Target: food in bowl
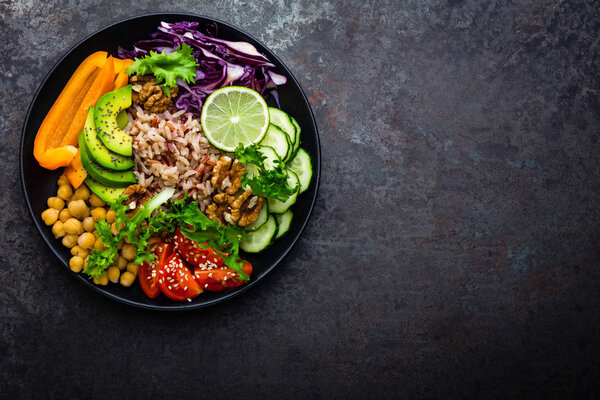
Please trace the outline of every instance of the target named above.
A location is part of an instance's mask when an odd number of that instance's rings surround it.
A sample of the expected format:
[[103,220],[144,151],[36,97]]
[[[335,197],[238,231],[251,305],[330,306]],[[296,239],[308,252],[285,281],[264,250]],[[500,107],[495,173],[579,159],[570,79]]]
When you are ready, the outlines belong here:
[[264,251],[288,231],[293,217],[293,205],[310,184],[312,177],[311,158],[301,147],[301,126],[278,105],[277,87],[286,83],[286,78],[275,71],[275,66],[250,43],[227,41],[219,38],[213,25],[201,32],[198,22],[162,23],[150,38],[119,49],[116,58],[102,51],[91,54],[79,66],[48,113],[38,131],[34,146],[34,156],[43,168],[64,170],[58,181],[57,195],[48,199],[48,208],[40,216],[52,232],[72,254],[69,265],[73,272],[85,274],[98,285],[119,284],[130,287],[136,280],[150,299],[163,295],[177,301],[191,301],[205,291],[225,291],[242,285],[251,279],[252,265],[244,259],[244,254]]

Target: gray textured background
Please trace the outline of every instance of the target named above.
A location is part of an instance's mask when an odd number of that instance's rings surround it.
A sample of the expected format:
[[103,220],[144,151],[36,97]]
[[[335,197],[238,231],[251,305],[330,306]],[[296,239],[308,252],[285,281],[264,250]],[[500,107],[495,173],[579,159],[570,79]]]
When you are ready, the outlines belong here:
[[[599,69],[600,6],[598,1],[429,1],[226,1],[204,1],[68,2],[0,1],[0,159],[0,397],[27,398],[322,398],[591,397],[600,380],[600,314],[600,236],[598,199],[600,134]],[[129,308],[98,295],[76,281],[56,261],[36,231],[24,203],[18,175],[18,148],[23,120],[34,93],[46,73],[67,49],[91,32],[116,20],[149,11],[191,11],[231,22],[263,41],[289,66],[309,96],[320,129],[323,159],[322,180],[318,202],[306,232],[284,262],[261,284],[236,299],[210,309],[177,314],[162,314]]]

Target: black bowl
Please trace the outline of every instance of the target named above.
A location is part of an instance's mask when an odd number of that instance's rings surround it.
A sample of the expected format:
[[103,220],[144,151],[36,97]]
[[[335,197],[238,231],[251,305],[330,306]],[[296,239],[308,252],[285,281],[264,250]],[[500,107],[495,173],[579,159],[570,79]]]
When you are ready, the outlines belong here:
[[[317,127],[309,103],[299,84],[290,71],[266,46],[246,33],[228,24],[206,17],[181,13],[158,13],[134,17],[116,23],[102,29],[84,39],[67,52],[50,71],[35,95],[26,117],[23,130],[20,156],[21,176],[25,198],[35,224],[48,245],[64,265],[66,273],[70,273],[84,284],[112,299],[131,305],[150,309],[169,310],[193,309],[212,305],[242,293],[260,282],[286,255],[298,239],[307,223],[316,199],[320,173],[320,151]],[[252,44],[276,65],[276,71],[286,76],[289,81],[278,89],[282,109],[294,116],[302,129],[302,146],[312,157],[314,175],[309,189],[300,195],[292,208],[294,216],[289,232],[262,253],[243,255],[253,264],[254,270],[249,283],[230,291],[218,293],[205,291],[191,302],[180,303],[162,296],[157,299],[148,299],[137,283],[127,289],[118,284],[110,284],[104,287],[94,285],[85,275],[72,273],[67,265],[71,254],[52,234],[50,228],[43,223],[40,216],[46,205],[47,198],[56,194],[56,182],[63,169],[52,171],[41,168],[33,157],[33,142],[40,124],[71,75],[83,59],[93,52],[103,50],[116,56],[118,45],[130,49],[134,42],[146,38],[155,31],[161,21],[174,22],[185,20],[199,22],[201,27],[210,23],[217,23],[219,37],[228,40],[246,41]]]

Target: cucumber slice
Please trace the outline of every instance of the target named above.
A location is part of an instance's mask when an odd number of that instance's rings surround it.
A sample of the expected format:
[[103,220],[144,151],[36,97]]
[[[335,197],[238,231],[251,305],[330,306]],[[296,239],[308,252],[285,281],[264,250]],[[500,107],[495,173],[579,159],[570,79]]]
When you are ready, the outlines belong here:
[[268,247],[278,230],[276,219],[271,215],[269,215],[267,221],[257,230],[247,234],[248,238],[240,243],[240,248],[246,252],[251,253],[257,253]]
[[269,211],[275,213],[283,213],[287,211],[296,201],[299,190],[298,189],[300,185],[299,180],[296,174],[292,170],[285,168],[288,176],[287,182],[292,188],[296,187],[297,189],[294,194],[289,197],[287,201],[283,202],[279,200],[272,198],[267,199],[269,207]]
[[301,133],[301,129],[299,125],[296,120],[292,117],[290,117],[292,123],[296,129],[295,130],[295,135],[296,135],[294,143],[292,152],[293,152],[291,157],[289,158],[291,159],[296,155],[300,147],[301,142],[300,137]]
[[248,232],[256,231],[257,230],[265,224],[268,218],[269,213],[268,212],[268,204],[265,200],[265,202],[263,202],[263,206],[256,221],[246,226],[245,229]]
[[284,160],[291,148],[288,136],[281,129],[274,125],[269,125],[266,135],[260,143],[260,145],[265,146],[269,146],[273,148],[281,160]]
[[[270,122],[274,125],[281,129],[288,137],[288,141],[292,149],[294,148],[296,139],[296,129],[289,115],[282,111],[276,108],[269,107]],[[281,161],[285,162],[289,161],[292,157],[292,152],[288,151],[287,157]]]
[[279,238],[288,232],[290,227],[293,215],[292,211],[290,210],[289,210],[282,214],[274,214],[277,222],[278,224],[278,230],[275,239]]
[[291,161],[286,164],[287,169],[288,168],[296,174],[299,180],[300,184],[300,189],[299,193],[302,193],[307,190],[310,184],[313,175],[311,157],[304,149],[300,148],[297,154]]

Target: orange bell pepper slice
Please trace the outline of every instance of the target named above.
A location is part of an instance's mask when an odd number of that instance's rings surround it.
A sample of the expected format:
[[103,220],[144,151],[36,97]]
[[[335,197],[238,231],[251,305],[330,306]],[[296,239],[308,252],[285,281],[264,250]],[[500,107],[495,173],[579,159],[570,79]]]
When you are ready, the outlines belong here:
[[74,144],[63,145],[63,140],[82,102],[99,74],[100,70],[108,61],[106,52],[96,52],[86,58],[79,66],[73,74],[41,124],[36,136],[33,150],[34,156],[41,166],[48,169],[55,169],[69,164],[76,154],[77,150]]
[[64,169],[64,174],[68,179],[73,187],[76,189],[83,183],[87,176],[87,173],[83,166],[79,150],[78,149],[76,155],[71,162],[69,166]]
[[129,80],[129,77],[127,73],[123,72],[120,72],[115,79],[113,87],[113,91],[121,88],[127,85]]
[[125,69],[132,65],[133,64],[133,60],[129,59],[122,59],[114,58],[114,64],[115,74],[118,74],[125,71]]
[[115,67],[115,74],[117,74],[114,81],[113,90],[116,90],[127,85],[129,80],[129,75],[125,72],[126,68],[127,68],[133,64],[133,60],[129,59],[114,59]]
[[77,146],[79,133],[83,130],[87,116],[89,107],[95,105],[99,98],[106,93],[112,90],[114,74],[114,69],[113,58],[109,57],[107,61],[96,76],[91,86],[78,106],[70,124],[61,142],[61,146]]

